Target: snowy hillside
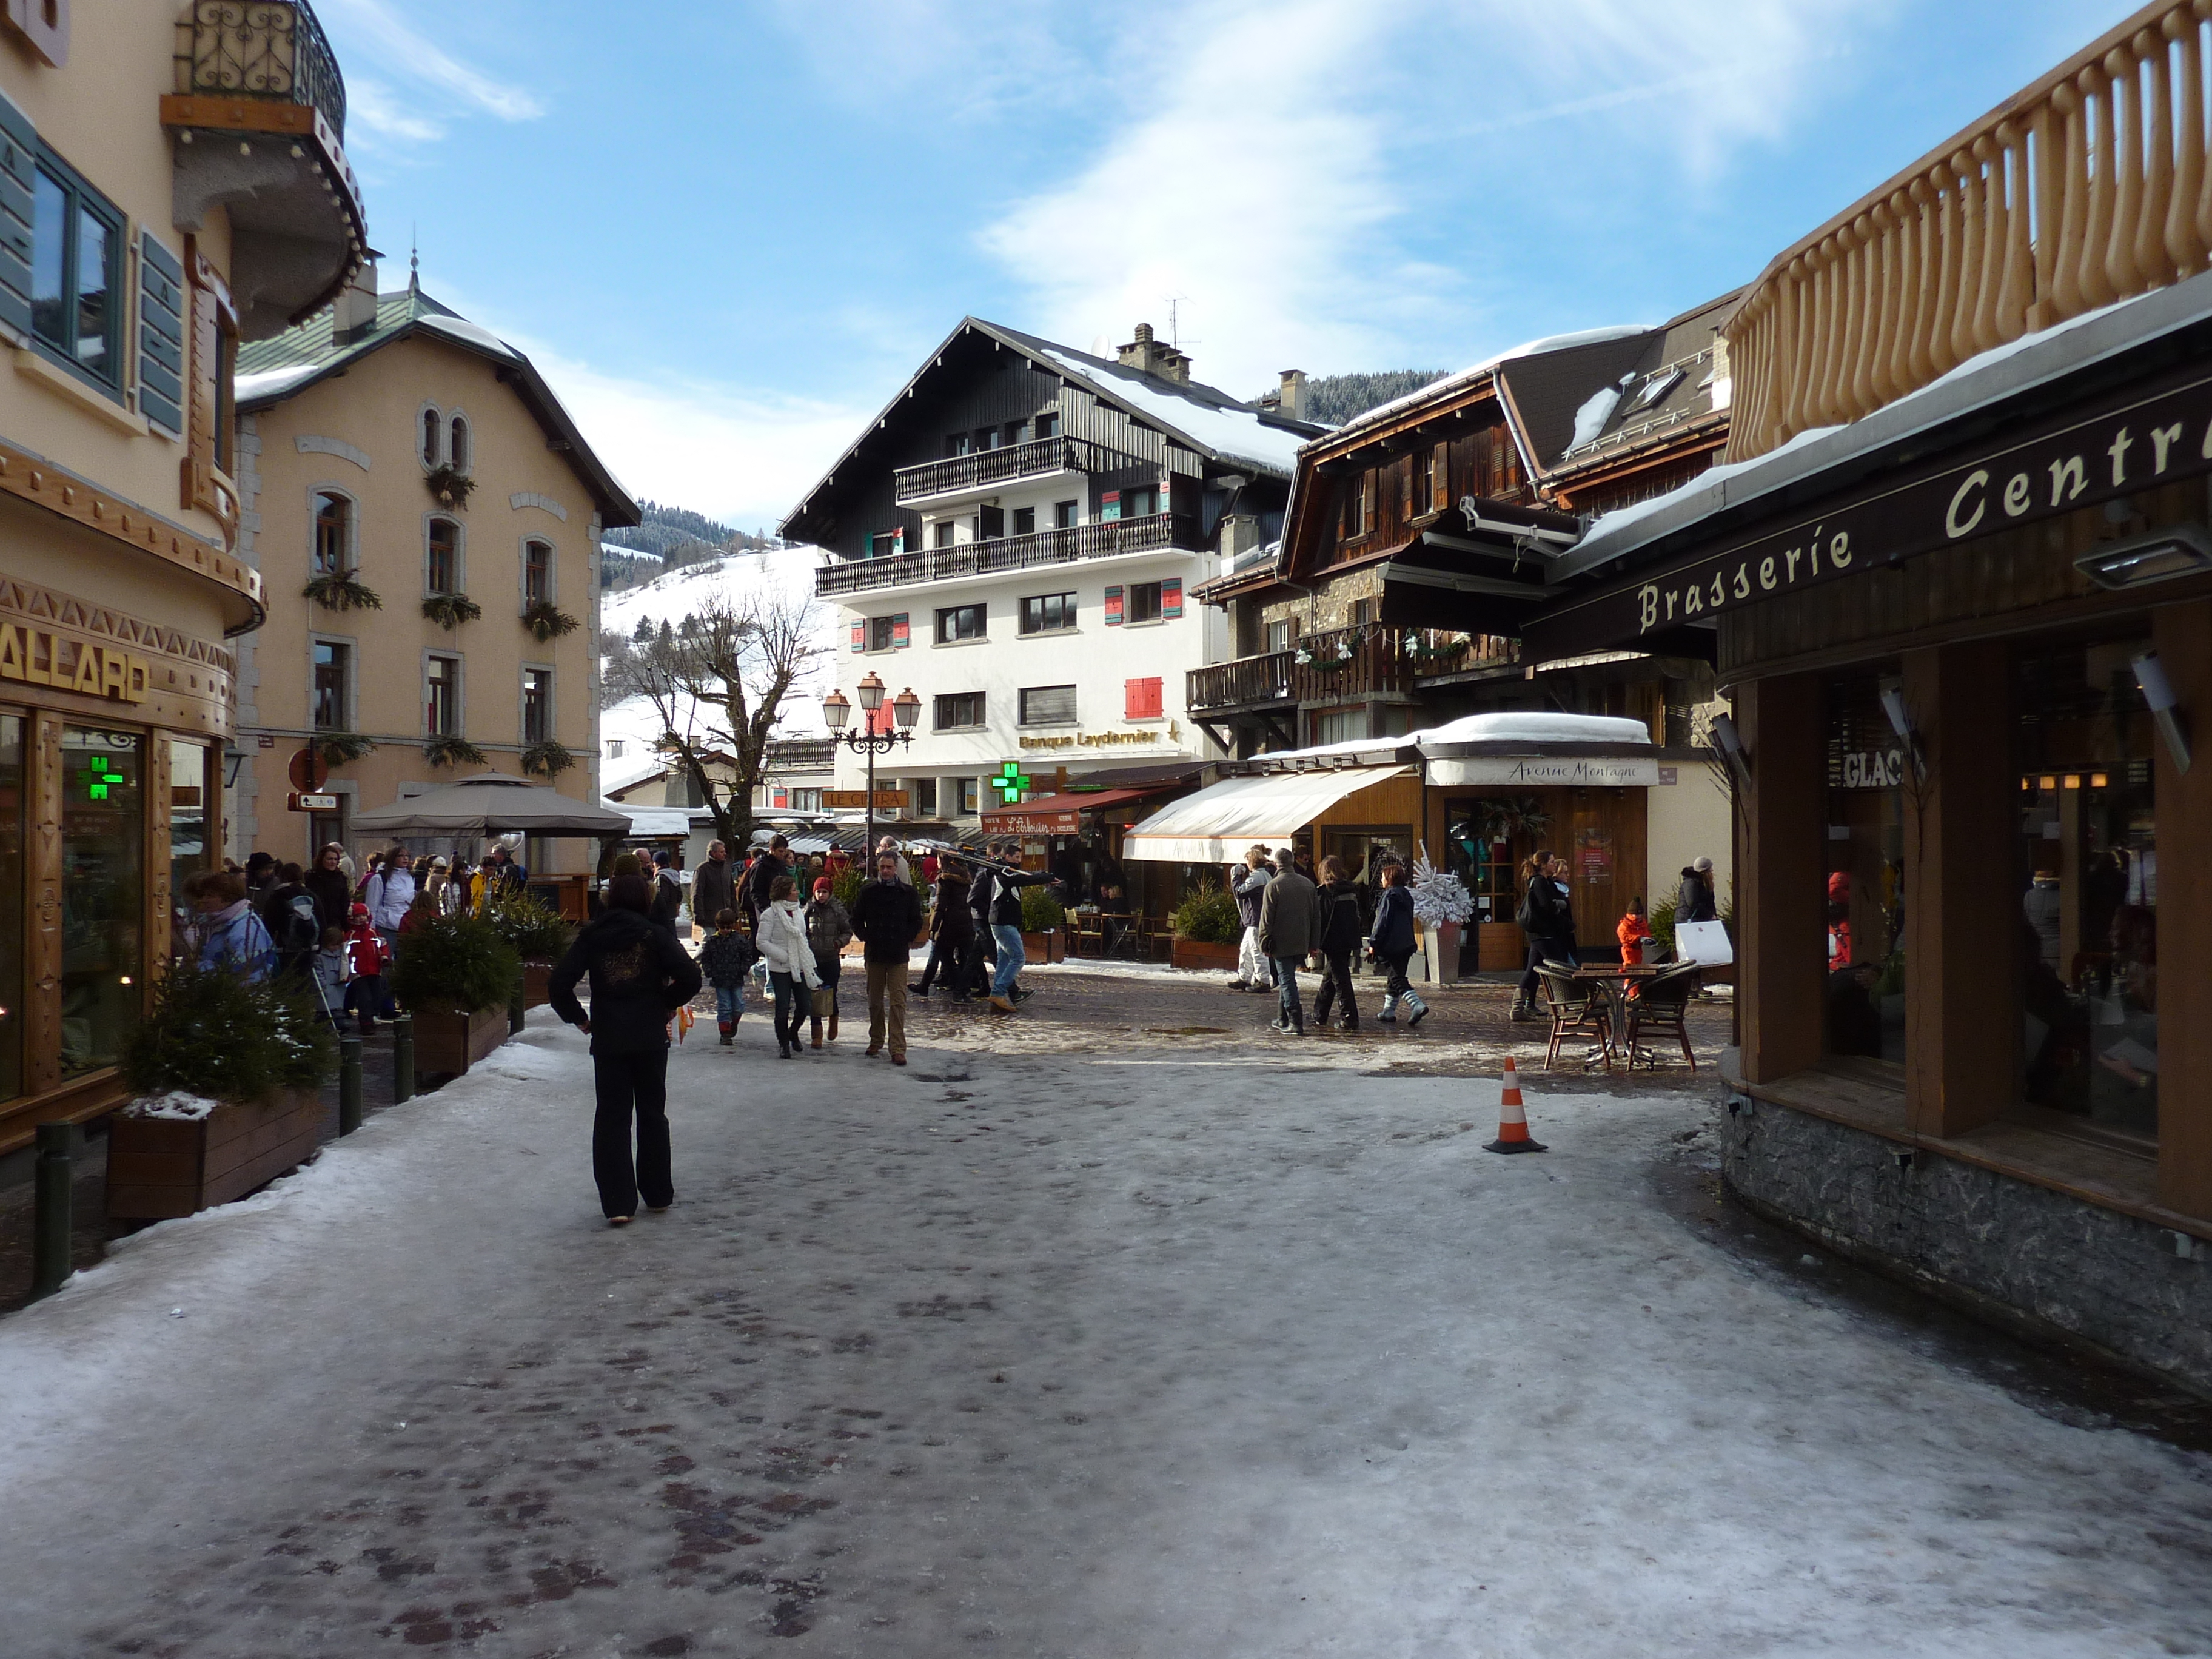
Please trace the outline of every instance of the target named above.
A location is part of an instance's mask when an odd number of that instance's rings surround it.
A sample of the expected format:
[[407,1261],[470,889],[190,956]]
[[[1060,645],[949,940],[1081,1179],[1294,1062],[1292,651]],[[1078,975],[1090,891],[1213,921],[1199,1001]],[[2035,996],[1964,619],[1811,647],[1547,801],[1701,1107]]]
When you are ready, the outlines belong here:
[[[727,555],[679,567],[637,587],[611,594],[602,605],[601,632],[607,641],[630,637],[641,619],[675,626],[717,596],[755,592],[765,586],[799,599],[810,599],[823,552],[808,545]],[[601,787],[611,790],[658,769],[660,763],[652,746],[661,732],[659,720],[647,701],[635,697],[607,705],[601,716]],[[784,706],[780,738],[826,736],[819,706],[834,672],[837,613],[835,606],[812,600],[814,628],[822,653],[811,674],[803,678]]]

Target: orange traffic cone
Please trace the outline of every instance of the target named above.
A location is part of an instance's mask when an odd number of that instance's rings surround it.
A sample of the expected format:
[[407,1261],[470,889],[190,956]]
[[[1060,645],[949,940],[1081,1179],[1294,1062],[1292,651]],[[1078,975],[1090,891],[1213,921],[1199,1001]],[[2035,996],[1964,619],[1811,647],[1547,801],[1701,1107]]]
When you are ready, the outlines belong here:
[[1530,1136],[1514,1061],[1509,1057],[1504,1063],[1502,1090],[1498,1139],[1486,1145],[1485,1150],[1498,1153],[1545,1152],[1548,1148],[1534,1141]]

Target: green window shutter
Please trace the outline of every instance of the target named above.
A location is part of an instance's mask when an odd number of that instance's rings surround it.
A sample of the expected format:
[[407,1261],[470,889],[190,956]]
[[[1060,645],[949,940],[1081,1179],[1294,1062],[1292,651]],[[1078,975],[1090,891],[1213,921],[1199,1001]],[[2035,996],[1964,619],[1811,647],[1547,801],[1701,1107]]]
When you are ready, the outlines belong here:
[[151,424],[174,438],[183,436],[184,270],[180,261],[148,230],[141,234],[138,374],[138,410]]
[[33,198],[36,178],[35,160],[38,146],[35,130],[27,116],[3,95],[0,95],[0,322],[27,338],[32,329]]

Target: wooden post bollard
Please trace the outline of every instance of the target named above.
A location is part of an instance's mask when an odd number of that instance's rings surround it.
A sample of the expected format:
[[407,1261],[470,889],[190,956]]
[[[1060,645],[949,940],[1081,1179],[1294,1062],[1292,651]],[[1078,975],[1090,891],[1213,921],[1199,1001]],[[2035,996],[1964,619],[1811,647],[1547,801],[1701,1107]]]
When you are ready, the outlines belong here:
[[415,1085],[414,1039],[411,1014],[401,1013],[392,1021],[393,1098],[395,1104],[411,1100]]
[[526,1011],[525,1004],[518,998],[508,1005],[508,1028],[510,1036],[520,1035],[526,1028]]
[[363,1079],[362,1041],[359,1036],[348,1036],[340,1040],[341,1056],[339,1079],[338,1134],[343,1138],[360,1128],[363,1115]]
[[36,1126],[34,1248],[33,1294],[33,1299],[56,1292],[70,1274],[72,1253],[73,1127],[66,1123],[43,1123]]

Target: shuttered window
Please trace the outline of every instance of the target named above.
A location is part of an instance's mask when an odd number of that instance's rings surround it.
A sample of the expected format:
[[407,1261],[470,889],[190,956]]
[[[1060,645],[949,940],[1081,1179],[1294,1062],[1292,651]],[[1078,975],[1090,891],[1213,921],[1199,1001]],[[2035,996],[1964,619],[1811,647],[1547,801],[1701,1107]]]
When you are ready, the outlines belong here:
[[1022,689],[1019,692],[1019,720],[1022,725],[1066,725],[1077,723],[1077,687],[1073,684]]
[[0,322],[25,339],[31,332],[33,192],[37,143],[35,131],[24,113],[5,97],[0,95]]
[[185,429],[185,285],[183,264],[149,230],[141,234],[137,373],[139,412],[155,427],[173,438],[182,438]]
[[1131,720],[1153,719],[1160,717],[1163,712],[1163,679],[1158,677],[1129,679],[1125,681],[1125,718]]

